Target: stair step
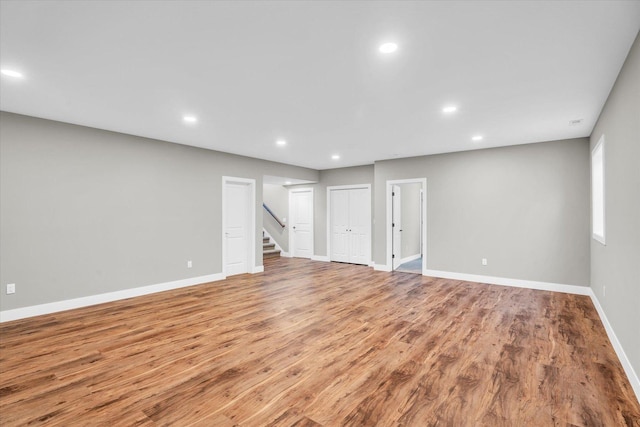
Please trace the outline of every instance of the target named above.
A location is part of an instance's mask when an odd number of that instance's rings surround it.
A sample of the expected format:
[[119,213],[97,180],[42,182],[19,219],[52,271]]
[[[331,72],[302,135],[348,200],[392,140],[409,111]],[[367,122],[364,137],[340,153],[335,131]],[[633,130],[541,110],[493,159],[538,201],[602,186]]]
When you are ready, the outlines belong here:
[[275,243],[263,243],[263,251],[266,250],[270,250],[275,248]]
[[270,239],[269,237],[263,237],[263,243],[269,243]]
[[279,257],[281,252],[281,251],[276,249],[273,249],[269,250],[263,251],[263,259],[266,258]]

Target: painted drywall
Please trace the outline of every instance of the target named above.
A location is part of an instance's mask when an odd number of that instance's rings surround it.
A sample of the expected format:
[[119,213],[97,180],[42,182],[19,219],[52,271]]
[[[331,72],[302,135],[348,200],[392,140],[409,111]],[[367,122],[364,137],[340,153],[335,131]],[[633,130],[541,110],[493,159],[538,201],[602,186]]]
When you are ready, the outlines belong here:
[[603,134],[605,139],[604,157],[605,161],[605,228],[606,246],[591,238],[591,285],[636,374],[640,373],[640,166],[640,35],[635,41],[591,135],[591,148],[593,148]]
[[[0,284],[16,283],[16,294],[0,296],[0,311],[208,275],[222,272],[221,251],[222,175],[256,179],[256,265],[262,265],[262,176],[270,175],[317,181],[319,173],[314,170],[52,121],[2,112],[0,116],[0,268]],[[187,260],[193,261],[193,268],[187,269]]]
[[401,191],[401,208],[402,230],[401,253],[402,259],[420,254],[420,195],[421,183],[408,183],[406,184],[399,184]]
[[[328,256],[327,249],[327,187],[334,186],[349,185],[370,184],[372,187],[372,223],[376,221],[373,217],[373,203],[374,191],[373,187],[374,179],[374,165],[367,165],[361,166],[323,170],[319,174],[319,182],[311,185],[305,184],[297,186],[290,186],[290,188],[314,188],[314,255],[321,257]],[[373,243],[373,234],[372,236],[372,245]]]
[[285,222],[285,228],[281,227],[275,219],[263,208],[263,227],[284,251],[288,252],[289,229],[286,223],[289,209],[289,197],[288,190],[284,187],[280,185],[267,184],[263,184],[263,201],[280,220]]
[[[385,189],[387,180],[419,178],[427,178],[427,268],[433,270],[586,286],[589,281],[589,144],[586,138],[375,162],[375,227],[374,260],[376,264],[386,265],[386,204]],[[488,258],[488,266],[481,265],[481,258]]]

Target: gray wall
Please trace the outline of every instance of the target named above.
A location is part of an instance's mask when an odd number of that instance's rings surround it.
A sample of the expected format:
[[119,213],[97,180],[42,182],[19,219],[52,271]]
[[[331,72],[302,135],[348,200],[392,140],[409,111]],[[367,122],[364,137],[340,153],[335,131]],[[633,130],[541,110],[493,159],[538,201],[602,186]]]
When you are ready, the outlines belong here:
[[[267,184],[263,184],[263,201],[281,221],[288,220],[289,200],[288,189],[280,185]],[[287,225],[283,229],[272,216],[263,209],[263,226],[265,229],[284,251],[288,252],[288,247],[289,229]]]
[[[372,188],[372,224],[374,221],[373,205],[374,191],[374,165],[361,166],[324,170],[320,171],[320,178],[318,183],[310,185],[303,184],[298,186],[291,186],[290,188],[300,187],[301,188],[314,188],[314,255],[319,256],[328,256],[327,249],[327,191],[327,187],[332,186],[367,184],[371,184]],[[374,239],[372,234],[372,245]]]
[[402,235],[402,241],[401,254],[402,258],[420,254],[420,195],[421,183],[408,183],[406,184],[400,184],[401,190],[401,199]]
[[[427,268],[434,270],[589,286],[589,145],[588,138],[577,139],[375,162],[375,229],[374,262],[386,265],[386,180],[427,178]],[[481,266],[481,258],[488,258],[488,266]]]
[[[591,136],[591,148],[605,135],[605,229],[606,247],[591,238],[591,285],[603,308],[636,373],[640,374],[640,152],[640,36],[634,43]],[[602,290],[606,285],[606,295]]]
[[[318,171],[154,140],[2,112],[0,118],[0,284],[15,283],[18,291],[13,295],[1,294],[0,309],[5,310],[81,297],[222,272],[221,257],[221,196],[223,175],[256,179],[256,264],[261,265],[262,253],[262,175],[271,175],[318,181]],[[187,260],[193,260],[193,268],[186,269]]]

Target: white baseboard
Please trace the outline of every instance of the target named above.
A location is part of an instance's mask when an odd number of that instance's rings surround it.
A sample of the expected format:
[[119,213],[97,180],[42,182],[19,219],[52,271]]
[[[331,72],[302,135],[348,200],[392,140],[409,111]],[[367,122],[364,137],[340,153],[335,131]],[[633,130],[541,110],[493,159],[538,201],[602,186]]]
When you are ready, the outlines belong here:
[[185,279],[140,287],[118,291],[67,300],[37,305],[2,311],[0,311],[0,323],[25,318],[68,310],[135,297],[170,290],[205,283],[223,280],[227,277],[223,273],[213,274]]
[[311,255],[311,260],[318,261],[326,262],[330,262],[330,260],[328,256]]
[[368,264],[368,266],[375,269],[375,262],[371,261]]
[[260,273],[264,272],[264,267],[262,264],[261,266],[257,266],[253,267],[252,271],[250,271],[251,274]]
[[389,266],[380,264],[375,264],[374,266],[374,270],[376,271],[391,272],[392,270]]
[[401,259],[400,264],[404,264],[404,263],[408,262],[421,258],[421,255],[419,254],[415,254]]
[[457,273],[427,269],[423,271],[423,275],[444,278],[482,283],[533,289],[583,295],[591,295],[591,288],[586,286],[570,285],[547,282],[543,282],[517,279],[461,273]]
[[589,294],[607,333],[609,339],[620,361],[639,402],[640,400],[640,379],[633,368],[609,321],[592,288],[589,288],[590,293]]
[[280,256],[283,257],[291,258],[292,257],[290,253],[288,252],[281,251]]

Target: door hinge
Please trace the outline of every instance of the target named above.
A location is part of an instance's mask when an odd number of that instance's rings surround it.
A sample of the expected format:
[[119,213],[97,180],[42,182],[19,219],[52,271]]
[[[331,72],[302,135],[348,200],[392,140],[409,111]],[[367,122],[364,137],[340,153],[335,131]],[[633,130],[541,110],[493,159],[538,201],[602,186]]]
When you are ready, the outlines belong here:
[[392,259],[396,258],[395,257],[395,254],[392,254]]
[[395,227],[395,223],[392,223],[392,227]]
[[392,192],[392,197],[395,196],[395,192]]

